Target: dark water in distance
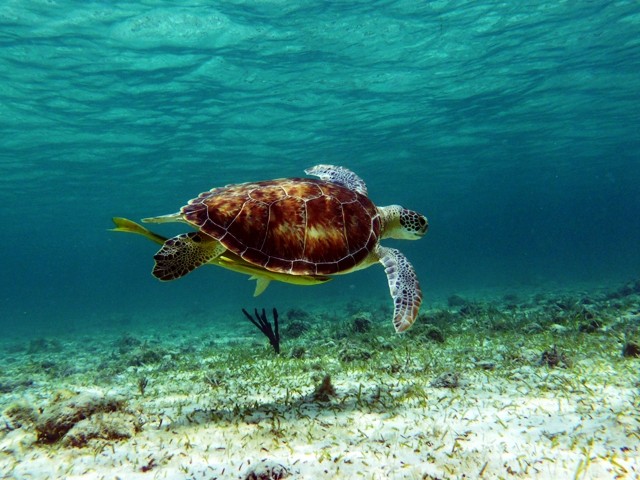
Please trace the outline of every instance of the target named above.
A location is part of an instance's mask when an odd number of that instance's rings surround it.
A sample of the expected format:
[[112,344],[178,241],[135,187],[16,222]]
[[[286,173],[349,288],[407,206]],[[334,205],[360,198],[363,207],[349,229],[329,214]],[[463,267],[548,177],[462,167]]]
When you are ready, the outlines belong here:
[[[3,240],[0,309],[4,332],[33,334],[104,325],[114,318],[175,311],[239,312],[240,307],[304,304],[328,305],[349,298],[391,304],[382,268],[376,267],[312,288],[273,284],[262,297],[252,299],[253,286],[243,276],[209,266],[168,285],[149,276],[155,246],[142,239],[107,232],[114,214],[135,219],[172,212],[202,191],[227,183],[302,175],[303,169],[318,163],[345,165],[363,177],[376,204],[400,203],[429,216],[431,232],[419,242],[387,241],[410,257],[424,286],[426,307],[439,296],[465,290],[531,287],[548,288],[579,284],[612,285],[640,276],[640,8],[635,1],[594,2],[392,1],[323,2],[308,1],[142,2],[6,0],[0,10],[0,194]],[[181,231],[181,225],[165,225],[159,230],[166,235]]]

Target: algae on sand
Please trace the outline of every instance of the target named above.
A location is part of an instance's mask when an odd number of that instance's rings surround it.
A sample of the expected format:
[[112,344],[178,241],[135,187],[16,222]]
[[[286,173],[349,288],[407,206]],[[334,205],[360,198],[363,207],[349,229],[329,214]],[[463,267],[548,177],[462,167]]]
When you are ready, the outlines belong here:
[[[388,478],[399,478],[400,473],[423,477],[449,477],[473,470],[486,476],[528,478],[537,472],[550,470],[571,476],[590,447],[588,473],[632,471],[640,449],[636,358],[622,355],[624,343],[638,336],[640,298],[636,295],[610,299],[605,293],[589,295],[590,312],[596,313],[601,325],[584,329],[583,295],[518,295],[519,300],[473,301],[473,308],[447,307],[425,311],[412,330],[401,336],[390,333],[386,316],[361,304],[350,314],[367,319],[367,331],[344,333],[352,317],[346,312],[309,312],[304,321],[308,328],[282,340],[283,351],[302,353],[275,357],[269,346],[255,340],[252,326],[229,323],[227,333],[218,325],[190,329],[184,323],[181,338],[160,331],[140,336],[120,354],[114,338],[93,339],[87,355],[83,343],[61,342],[61,351],[31,353],[25,348],[0,353],[12,358],[0,376],[0,383],[17,382],[3,398],[7,428],[0,432],[0,466],[15,464],[16,473],[33,475],[28,466],[49,455],[65,461],[71,468],[101,467],[91,461],[93,446],[125,453],[139,465],[162,475],[211,475],[223,478],[230,472],[246,471],[263,457],[286,458],[293,471],[305,475],[355,475],[357,470]],[[53,370],[33,369],[34,362],[45,360],[85,364],[64,378]],[[129,361],[145,344],[164,353],[160,362],[134,363]],[[31,408],[7,407],[22,397]],[[144,395],[140,395],[140,379],[149,379]],[[64,474],[53,465],[50,478]],[[30,445],[28,451],[15,446],[18,441]],[[126,473],[132,478],[142,471],[133,469]],[[615,465],[607,452],[616,451]]]

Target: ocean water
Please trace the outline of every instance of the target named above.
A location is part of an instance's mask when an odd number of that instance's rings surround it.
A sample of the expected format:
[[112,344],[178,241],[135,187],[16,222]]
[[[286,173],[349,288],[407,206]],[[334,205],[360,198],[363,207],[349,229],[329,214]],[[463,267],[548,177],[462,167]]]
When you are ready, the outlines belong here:
[[[3,244],[0,299],[0,321],[4,336],[37,335],[129,327],[144,317],[170,323],[177,329],[195,312],[214,321],[236,314],[242,322],[241,307],[332,306],[349,300],[391,305],[383,271],[378,266],[312,288],[273,284],[261,297],[252,298],[253,287],[244,276],[214,267],[203,268],[178,281],[162,284],[150,276],[155,246],[141,238],[109,232],[112,215],[135,219],[173,212],[200,192],[229,183],[303,175],[303,169],[319,163],[341,164],[357,172],[367,183],[372,200],[379,205],[398,203],[428,215],[431,227],[427,236],[418,242],[386,241],[404,252],[415,266],[425,292],[424,309],[453,293],[616,286],[640,276],[640,12],[638,1],[518,2],[482,1],[250,1],[138,2],[5,0],[0,8],[0,196]],[[167,236],[185,230],[183,225],[163,225],[156,229]]]

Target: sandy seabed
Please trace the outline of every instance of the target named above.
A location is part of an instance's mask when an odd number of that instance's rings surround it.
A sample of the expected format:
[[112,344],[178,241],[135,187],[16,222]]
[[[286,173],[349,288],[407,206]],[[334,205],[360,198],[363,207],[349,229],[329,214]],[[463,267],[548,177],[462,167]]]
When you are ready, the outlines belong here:
[[352,478],[379,479],[529,479],[591,479],[640,478],[640,359],[631,351],[640,329],[640,293],[626,291],[565,295],[540,294],[524,298],[511,295],[491,302],[452,297],[449,305],[424,311],[413,329],[405,335],[394,335],[385,308],[362,304],[321,311],[294,309],[281,313],[282,352],[278,357],[250,322],[223,326],[171,328],[171,321],[153,333],[144,328],[80,338],[54,337],[7,341],[1,350],[0,479],[285,479]]

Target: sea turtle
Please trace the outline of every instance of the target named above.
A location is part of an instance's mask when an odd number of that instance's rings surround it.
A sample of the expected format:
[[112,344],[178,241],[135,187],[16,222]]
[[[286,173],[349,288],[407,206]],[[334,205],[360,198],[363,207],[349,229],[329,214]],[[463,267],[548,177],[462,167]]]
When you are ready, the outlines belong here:
[[[255,293],[263,291],[271,280],[303,284],[327,282],[331,275],[350,273],[378,262],[384,266],[394,304],[393,324],[398,333],[407,330],[415,321],[422,299],[422,294],[414,269],[405,256],[397,250],[379,245],[382,238],[419,239],[428,231],[428,221],[423,215],[396,205],[376,207],[367,196],[366,184],[355,173],[343,167],[328,165],[318,165],[304,172],[320,179],[290,178],[229,185],[204,192],[173,214],[142,219],[147,223],[186,222],[198,230],[166,239],[155,257],[154,276],[165,281],[180,278],[203,264],[212,263],[251,275],[259,281]],[[157,242],[165,240],[155,234],[137,231]]]

